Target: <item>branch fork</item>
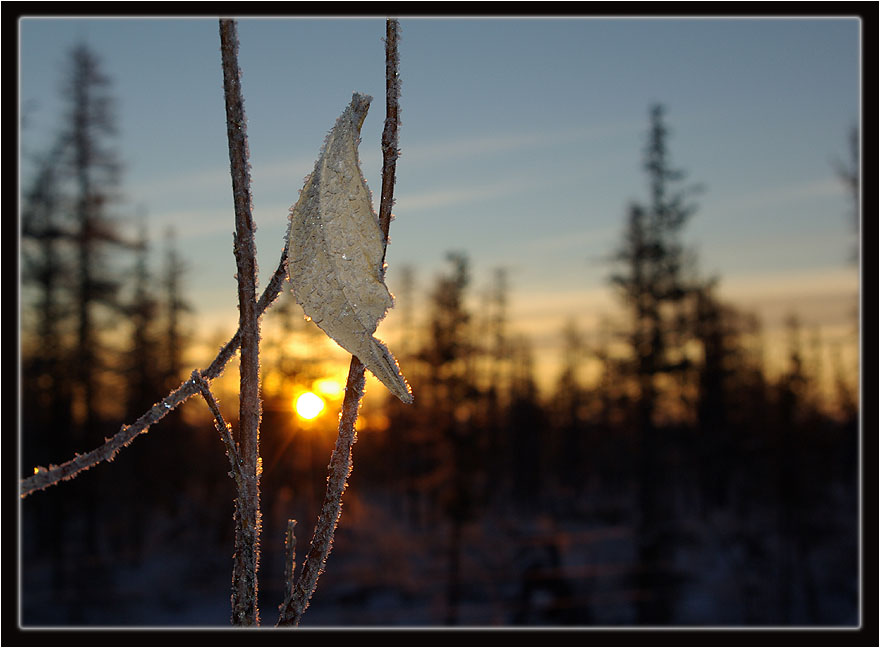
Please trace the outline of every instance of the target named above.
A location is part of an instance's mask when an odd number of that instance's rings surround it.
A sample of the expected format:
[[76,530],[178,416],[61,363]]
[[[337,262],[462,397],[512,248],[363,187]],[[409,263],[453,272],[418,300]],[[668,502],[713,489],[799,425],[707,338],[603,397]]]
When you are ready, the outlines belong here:
[[[259,381],[259,319],[279,295],[287,274],[289,240],[285,242],[280,261],[263,293],[256,300],[255,226],[251,214],[247,138],[237,54],[238,45],[235,20],[220,19],[220,30],[236,228],[234,248],[238,270],[240,320],[238,330],[204,371],[194,370],[189,378],[130,425],[124,425],[101,446],[61,464],[34,468],[34,474],[20,481],[20,498],[74,477],[103,461],[113,461],[117,452],[197,392],[208,405],[226,451],[238,493],[235,510],[236,530],[236,549],[233,572],[233,625],[258,626],[257,583],[260,526],[259,485],[261,466],[258,443],[260,414]],[[285,597],[276,626],[298,626],[326,563],[341,510],[343,496],[352,467],[352,448],[356,440],[355,424],[365,388],[365,367],[356,356],[352,356],[340,418],[337,441],[331,457],[324,501],[299,578],[295,579],[295,520],[288,521],[284,544]],[[398,140],[400,82],[398,53],[399,23],[395,18],[386,20],[386,117],[382,140],[383,162],[379,223],[383,238],[383,273],[393,201]],[[208,383],[219,376],[237,349],[241,348],[240,445],[236,443]]]

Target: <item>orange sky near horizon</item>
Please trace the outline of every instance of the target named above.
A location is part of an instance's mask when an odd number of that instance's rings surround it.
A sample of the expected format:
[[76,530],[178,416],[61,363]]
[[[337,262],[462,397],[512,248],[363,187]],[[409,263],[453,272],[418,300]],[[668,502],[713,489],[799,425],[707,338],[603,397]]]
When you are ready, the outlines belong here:
[[[801,326],[800,337],[808,371],[812,370],[812,346],[817,334],[823,353],[818,377],[828,405],[834,404],[837,362],[849,381],[854,394],[858,396],[859,380],[858,300],[859,286],[857,269],[842,266],[838,272],[758,278],[750,277],[720,282],[720,297],[744,312],[757,315],[761,323],[765,369],[771,378],[779,374],[788,359],[789,335],[785,325],[787,317],[796,316]],[[596,290],[561,292],[530,295],[510,292],[508,334],[525,336],[532,346],[536,382],[543,397],[550,397],[562,367],[563,351],[563,327],[573,321],[588,344],[594,344],[601,319],[620,316],[620,310],[609,288]],[[313,351],[326,354],[325,377],[344,385],[349,355],[325,337]],[[377,336],[386,341],[393,353],[400,345],[400,309],[398,304],[378,327]],[[236,320],[228,318],[224,328],[220,314],[211,319],[198,314],[193,321],[199,320],[199,329],[216,331],[216,343],[221,343],[221,330],[226,328],[230,337]],[[189,348],[188,359],[196,366],[204,367],[215,357],[217,345],[203,344]],[[264,317],[264,368],[272,364],[272,347],[265,342],[278,332],[271,323],[271,309]],[[232,360],[222,381],[229,402],[237,393],[237,373]],[[382,401],[388,396],[380,382],[369,376],[367,396],[380,392]],[[266,375],[264,387],[271,393],[278,389],[277,380]],[[589,388],[591,378],[589,369],[585,366],[581,379]],[[473,309],[479,306],[476,294],[471,294],[468,306]],[[415,312],[416,327],[424,322],[424,312]],[[402,370],[406,376],[406,362],[402,361]],[[310,383],[300,389],[314,389]]]

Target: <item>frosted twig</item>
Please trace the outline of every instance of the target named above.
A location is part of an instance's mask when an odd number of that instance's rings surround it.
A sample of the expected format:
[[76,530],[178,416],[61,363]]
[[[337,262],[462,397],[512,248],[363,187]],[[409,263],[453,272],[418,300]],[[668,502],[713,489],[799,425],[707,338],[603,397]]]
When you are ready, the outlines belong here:
[[282,611],[290,604],[293,599],[295,583],[295,570],[296,566],[295,549],[296,541],[295,532],[296,520],[288,519],[284,542],[284,577],[285,597],[283,602],[278,609]]
[[237,59],[238,45],[236,20],[220,19],[219,24],[228,142],[235,214],[234,252],[236,257],[241,339],[240,383],[240,427],[241,483],[236,501],[232,607],[234,626],[259,626],[258,592],[259,542],[261,523],[259,496],[260,463],[259,454],[259,425],[261,413],[259,390],[259,319],[257,311],[256,282],[255,224],[252,217],[247,133],[241,86],[241,74]]
[[[379,223],[385,239],[386,251],[394,201],[393,194],[396,177],[396,161],[399,155],[398,143],[400,86],[398,44],[400,27],[397,19],[388,19],[386,23],[386,116],[382,138],[383,163],[381,197],[379,211]],[[384,255],[382,271],[384,276]]]
[[208,383],[197,370],[192,371],[191,379],[195,384],[206,402],[214,417],[215,427],[218,431],[225,446],[230,462],[232,470],[231,474],[238,484],[241,477],[241,459],[238,448],[231,434],[230,427],[225,421]]
[[[337,440],[331,458],[324,501],[301,573],[296,583],[292,597],[282,605],[278,626],[297,626],[311,598],[330,552],[342,504],[342,498],[352,466],[352,448],[356,440],[355,425],[365,386],[365,367],[356,356],[352,356],[339,423]],[[398,55],[399,21],[389,18],[386,22],[386,117],[382,140],[383,158],[383,177],[379,221],[386,248],[390,224],[397,153],[397,133],[399,122],[399,60]]]
[[304,562],[302,571],[296,583],[292,598],[282,606],[278,626],[297,626],[316,587],[317,581],[324,568],[332,546],[332,542],[342,505],[342,498],[352,466],[351,451],[356,440],[355,423],[357,419],[359,406],[364,393],[365,379],[364,366],[354,355],[351,361],[338,429],[337,439],[330,461],[326,492],[321,511],[311,541],[309,551]]
[[75,454],[74,458],[60,465],[51,465],[47,468],[41,466],[34,468],[34,475],[20,481],[20,497],[24,498],[34,492],[73,478],[83,471],[103,461],[113,461],[118,451],[129,444],[132,440],[166,415],[195,392],[195,387],[188,379],[179,388],[154,405],[131,425],[123,425],[115,435],[105,439],[105,443],[92,451],[81,454]]
[[[104,444],[93,450],[83,454],[78,454],[72,459],[61,464],[34,468],[34,475],[20,480],[20,497],[23,498],[31,494],[75,477],[80,473],[104,461],[112,461],[120,449],[129,445],[135,437],[148,431],[151,426],[159,421],[183,402],[198,392],[198,388],[189,378],[131,424],[122,426],[115,436],[106,439]],[[286,243],[279,263],[257,304],[257,312],[261,314],[266,311],[279,295],[287,275],[288,247]],[[203,378],[211,380],[221,375],[226,365],[239,348],[241,341],[241,333],[240,328],[223,347],[207,369],[200,373]]]

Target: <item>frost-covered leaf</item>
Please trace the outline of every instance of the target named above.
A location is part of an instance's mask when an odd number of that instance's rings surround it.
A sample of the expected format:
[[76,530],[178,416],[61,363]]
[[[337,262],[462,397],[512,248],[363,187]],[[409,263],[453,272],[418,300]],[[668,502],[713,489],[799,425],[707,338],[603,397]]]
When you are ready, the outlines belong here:
[[313,172],[306,180],[298,201],[290,210],[288,273],[296,300],[311,319],[342,347],[355,356],[393,393],[406,403],[412,402],[412,395],[395,359],[386,346],[373,335],[379,322],[394,303],[383,277],[384,238],[372,207],[370,192],[361,174],[357,153],[360,131],[372,98],[354,93],[351,103],[344,111],[327,137]]

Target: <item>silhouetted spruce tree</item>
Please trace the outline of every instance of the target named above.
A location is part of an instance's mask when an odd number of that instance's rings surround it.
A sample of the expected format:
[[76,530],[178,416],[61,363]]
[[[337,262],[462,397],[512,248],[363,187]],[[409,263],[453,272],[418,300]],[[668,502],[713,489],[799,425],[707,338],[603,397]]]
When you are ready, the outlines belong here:
[[[835,169],[848,194],[850,205],[850,212],[851,224],[855,238],[850,256],[850,262],[858,267],[860,260],[861,238],[861,221],[860,182],[861,158],[860,133],[857,125],[853,125],[850,129],[848,135],[848,157],[845,162],[838,160],[834,162]],[[847,385],[847,380],[838,374],[836,381],[837,390],[842,412],[850,415],[852,426],[857,426],[858,406],[858,383]],[[853,324],[851,333],[853,342],[858,340],[860,325],[860,306],[857,299],[852,308],[851,315]]]
[[66,171],[72,181],[70,215],[72,220],[77,284],[74,289],[74,303],[76,322],[76,338],[73,376],[78,404],[78,442],[90,447],[104,438],[99,427],[98,400],[101,393],[100,374],[108,367],[99,332],[111,323],[107,315],[115,320],[120,312],[118,293],[122,281],[107,264],[107,252],[114,247],[131,247],[122,235],[109,209],[111,204],[118,199],[117,190],[121,167],[113,145],[116,128],[112,100],[108,92],[110,81],[103,73],[98,57],[83,43],[72,48],[63,96],[66,106],[65,121],[61,136],[64,143]]
[[552,467],[547,465],[548,459],[543,436],[545,426],[544,413],[538,402],[537,388],[534,378],[534,361],[531,345],[525,336],[516,336],[511,342],[513,363],[511,379],[511,394],[506,435],[512,448],[513,495],[515,508],[524,513],[534,513],[540,504],[543,491],[543,478]]
[[474,465],[479,439],[475,432],[474,421],[475,408],[479,402],[478,391],[470,371],[475,350],[470,328],[472,316],[466,304],[466,295],[470,280],[468,258],[462,253],[449,253],[447,257],[452,266],[451,273],[439,276],[430,296],[427,338],[419,356],[426,366],[427,386],[420,391],[420,399],[424,404],[432,432],[423,450],[432,454],[433,471],[440,476],[438,496],[444,516],[448,522],[446,623],[453,626],[457,623],[461,581],[460,565],[462,528],[473,517],[475,504],[473,479],[479,466]]
[[29,469],[50,451],[64,452],[65,447],[53,447],[52,437],[68,439],[71,422],[71,390],[68,378],[69,370],[70,326],[69,279],[71,272],[70,260],[65,253],[65,243],[69,242],[70,234],[62,220],[58,152],[54,150],[38,160],[32,183],[24,195],[21,217],[21,236],[22,281],[26,292],[23,296],[22,376],[23,382],[23,466]]
[[[420,441],[420,419],[421,409],[418,404],[419,396],[416,405],[407,405],[396,399],[387,399],[386,405],[389,422],[386,450],[388,459],[400,469],[385,475],[398,495],[393,503],[415,528],[424,522],[421,512],[422,499],[418,483],[424,449]],[[399,328],[394,347],[398,349],[398,359],[404,373],[415,390],[425,382],[420,375],[424,368],[418,361],[417,325],[415,317],[416,309],[416,277],[414,267],[406,264],[400,268],[399,288],[395,290],[395,309],[399,315]]]
[[156,396],[162,389],[161,372],[157,356],[159,337],[156,330],[158,310],[158,302],[153,290],[153,283],[148,264],[149,246],[145,225],[142,221],[140,235],[137,243],[135,264],[132,272],[133,282],[132,293],[129,303],[125,306],[130,323],[130,340],[125,353],[125,363],[124,372],[127,377],[126,411],[125,416],[127,421],[139,416],[155,402]]
[[[21,276],[23,293],[21,297],[21,426],[20,430],[22,471],[28,471],[47,456],[63,457],[75,450],[71,440],[72,422],[71,347],[72,315],[69,297],[71,269],[71,260],[67,253],[70,234],[63,220],[63,203],[59,164],[60,151],[56,148],[37,158],[33,178],[23,195],[21,217]],[[68,577],[63,544],[57,540],[64,536],[69,504],[56,493],[22,509],[22,525],[36,541],[22,547],[23,556],[48,555],[51,566],[51,590],[58,598],[66,588]]]
[[[859,260],[861,234],[860,167],[861,156],[860,135],[858,125],[853,125],[849,131],[848,138],[849,156],[845,163],[839,161],[835,163],[838,176],[843,183],[849,195],[851,222],[856,239],[851,254],[851,261],[858,266]],[[859,397],[858,364],[854,376],[845,374],[840,356],[840,347],[836,346],[832,349],[835,390],[839,413],[843,417],[849,436],[849,451],[853,457],[857,454],[859,419]],[[852,309],[852,321],[851,342],[858,341],[860,326],[860,308],[857,300]],[[844,465],[852,465],[848,460]]]
[[834,165],[839,178],[849,194],[850,205],[850,216],[853,229],[857,238],[851,257],[853,262],[858,263],[860,226],[860,140],[858,126],[851,126],[848,136],[848,158],[845,162],[836,161]]
[[697,437],[700,449],[698,460],[704,505],[712,507],[727,506],[729,498],[730,482],[733,474],[744,458],[742,450],[746,444],[742,430],[752,427],[753,421],[744,422],[741,417],[746,413],[760,419],[760,414],[754,409],[759,401],[744,397],[743,389],[754,382],[755,373],[761,370],[750,356],[743,339],[749,328],[751,319],[717,297],[717,280],[710,280],[695,292],[694,336],[702,351],[702,357],[695,368],[697,392],[696,409]]
[[[135,261],[131,273],[131,294],[123,305],[128,321],[128,342],[121,354],[121,371],[125,386],[125,420],[133,421],[152,406],[163,387],[158,359],[159,351],[157,324],[158,303],[154,293],[153,279],[148,266],[149,247],[143,213],[141,215],[139,236],[135,244]],[[170,471],[168,460],[173,453],[164,452],[164,456],[159,456],[153,439],[145,439],[138,452],[124,455],[119,460],[119,474],[114,481],[114,488],[125,495],[129,503],[119,515],[126,520],[118,536],[113,538],[113,545],[136,563],[142,557],[143,541],[149,526],[154,500],[138,497],[147,484],[151,484],[156,465],[162,464]]]
[[683,303],[694,289],[686,276],[688,257],[680,239],[682,230],[696,209],[689,199],[694,190],[681,186],[685,174],[671,165],[668,147],[668,129],[664,121],[664,107],[655,104],[650,110],[650,126],[644,161],[649,183],[649,203],[630,205],[624,239],[614,258],[620,268],[610,279],[630,314],[629,346],[632,358],[632,375],[637,384],[636,421],[638,441],[639,558],[638,585],[643,595],[636,604],[639,624],[665,624],[673,621],[672,575],[661,567],[671,561],[671,536],[674,531],[674,513],[671,502],[670,477],[661,458],[666,446],[658,436],[657,419],[662,395],[658,379],[662,376],[674,378],[686,365],[682,347],[681,315]]
[[801,577],[808,571],[800,539],[807,504],[803,499],[806,492],[806,479],[817,479],[819,475],[805,475],[803,468],[804,462],[812,449],[808,431],[811,421],[816,415],[808,398],[811,382],[806,370],[801,337],[802,329],[799,317],[790,314],[785,323],[788,340],[788,367],[777,381],[776,402],[774,458],[777,522],[782,544],[778,564],[781,621],[786,624],[795,621],[796,591],[801,590]]
[[[35,397],[46,396],[46,410],[37,403],[23,403],[22,418],[23,447],[30,448],[41,432],[45,451],[37,461],[58,460],[101,443],[108,430],[100,429],[100,403],[117,405],[124,403],[120,380],[103,381],[109,371],[117,369],[115,355],[101,334],[119,324],[125,312],[118,295],[122,280],[107,261],[111,248],[130,248],[108,208],[117,198],[119,164],[111,142],[115,133],[108,79],[102,74],[97,56],[85,45],[78,45],[71,50],[61,89],[64,111],[59,132],[44,158],[39,162],[31,195],[22,214],[23,243],[31,260],[24,266],[24,282],[35,288],[35,300],[27,302],[26,310],[36,317],[36,346],[23,349],[23,383],[36,380]],[[64,557],[54,548],[58,558],[53,576],[56,595],[61,596],[68,583],[94,582],[100,590],[100,562],[98,553],[99,516],[93,490],[101,476],[96,476],[72,485],[52,515],[51,538],[65,537]],[[68,609],[70,622],[79,622],[82,597],[74,596]],[[77,573],[89,566],[90,578]],[[69,522],[75,518],[82,534]]]
[[509,480],[509,475],[505,469],[510,453],[509,443],[504,434],[507,410],[511,402],[511,347],[507,307],[509,287],[506,268],[497,268],[493,270],[492,279],[485,302],[486,312],[486,323],[484,330],[485,380],[482,384],[483,402],[479,409],[478,415],[485,439],[483,460],[487,480],[494,485],[490,492],[501,496]]
[[594,439],[601,445],[592,449],[596,454],[593,465],[596,477],[607,494],[612,508],[605,509],[615,517],[622,512],[613,510],[615,503],[636,477],[631,461],[635,429],[634,400],[627,383],[631,381],[630,363],[619,357],[612,349],[617,333],[617,328],[609,318],[602,318],[595,340],[585,351],[600,364],[600,375],[593,389],[593,398],[595,402],[595,410],[588,424],[595,429]]
[[165,250],[165,260],[162,277],[162,291],[159,299],[160,311],[164,317],[164,333],[160,347],[163,356],[161,369],[165,389],[169,390],[177,387],[186,376],[181,375],[184,370],[183,353],[187,340],[183,323],[183,318],[194,310],[183,293],[183,279],[187,269],[176,247],[176,236],[173,228],[169,228],[166,233]]
[[835,398],[838,411],[843,420],[855,426],[858,422],[858,400],[853,385],[853,377],[846,373],[841,356],[841,345],[837,343],[832,346],[832,366]]
[[[110,79],[104,74],[98,56],[84,43],[72,48],[63,93],[66,110],[61,136],[65,143],[65,162],[70,181],[70,216],[72,221],[76,283],[73,294],[76,329],[72,374],[75,412],[74,438],[80,449],[98,446],[112,430],[102,419],[102,410],[109,404],[122,401],[124,394],[119,392],[114,355],[105,336],[125,316],[125,307],[121,302],[122,275],[108,262],[111,251],[130,250],[134,245],[122,235],[119,224],[111,210],[119,200],[119,180],[121,165],[115,147],[116,123],[113,99],[110,93]],[[103,563],[99,549],[99,539],[106,530],[94,492],[100,488],[101,476],[74,486],[81,490],[84,509],[84,555],[76,561],[75,569],[82,572],[92,563],[91,571],[103,573]],[[77,581],[87,578],[80,572]]]
[[562,359],[562,368],[558,377],[553,398],[554,425],[553,426],[555,441],[552,451],[553,455],[554,473],[558,475],[557,480],[568,489],[582,490],[585,480],[593,476],[592,462],[586,465],[587,457],[592,455],[592,449],[587,447],[586,430],[584,411],[587,407],[585,390],[580,382],[579,373],[585,351],[585,342],[574,321],[568,321],[562,331],[563,344]]

